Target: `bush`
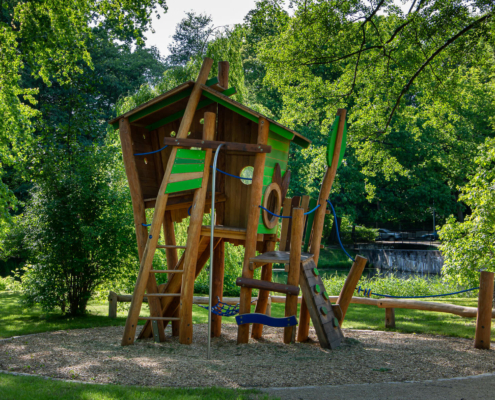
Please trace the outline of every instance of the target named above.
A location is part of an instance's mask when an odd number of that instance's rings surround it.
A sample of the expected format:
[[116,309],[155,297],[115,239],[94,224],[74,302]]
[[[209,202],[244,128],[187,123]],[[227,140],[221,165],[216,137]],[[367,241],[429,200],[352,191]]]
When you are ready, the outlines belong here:
[[[366,277],[362,277],[357,286],[366,289],[371,289],[373,294],[373,292],[395,296],[421,296],[443,294],[458,291],[464,289],[455,284],[452,284],[438,276],[430,276],[426,278],[416,276],[406,279],[402,279],[394,275],[377,275],[370,278]],[[334,296],[339,294],[343,286],[346,276],[340,276],[335,274],[329,277],[323,278],[323,280],[327,293]],[[472,291],[448,297],[476,297],[478,292]],[[358,295],[356,290],[355,295]]]
[[8,276],[4,278],[0,277],[0,291],[20,291],[21,289],[21,283],[12,276]]
[[40,304],[44,311],[49,311],[58,308],[70,314],[81,314],[85,312],[87,303],[99,285],[135,271],[137,267],[137,255],[133,222],[127,187],[122,184],[122,176],[113,166],[115,162],[110,149],[93,146],[74,146],[70,164],[65,164],[64,160],[54,160],[53,166],[33,189],[22,223],[22,228],[25,234],[24,243],[28,251],[28,263],[22,276],[22,287],[28,305]]

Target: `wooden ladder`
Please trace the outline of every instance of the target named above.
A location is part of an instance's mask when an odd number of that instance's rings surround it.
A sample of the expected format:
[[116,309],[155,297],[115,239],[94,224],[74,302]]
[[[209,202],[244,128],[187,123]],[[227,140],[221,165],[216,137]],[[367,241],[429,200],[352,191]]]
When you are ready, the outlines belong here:
[[[208,182],[212,150],[208,149],[203,151],[179,149],[173,147],[171,151],[165,172],[156,200],[155,208],[149,234],[144,251],[141,257],[140,267],[127,319],[121,344],[126,345],[133,344],[139,319],[152,322],[155,340],[165,341],[164,321],[180,321],[180,342],[186,344],[192,342],[192,314],[193,292],[197,257]],[[163,270],[159,272],[173,273],[173,276],[181,276],[181,293],[159,292],[154,272],[151,268],[155,252],[158,247],[158,240],[165,213],[169,193],[196,188],[194,195],[189,229],[185,251],[183,255],[183,269]],[[198,77],[192,91],[178,131],[177,138],[182,140],[187,137],[202,92],[201,85],[205,83],[211,68],[213,60],[205,58]],[[172,298],[180,299],[181,306],[179,316],[162,316],[161,300]],[[214,135],[216,123],[216,114],[207,112],[204,119],[203,140],[212,140]],[[193,164],[201,164],[202,171],[186,172],[176,161],[180,159],[196,160]],[[141,317],[140,312],[146,290],[150,312],[150,317]],[[128,120],[126,124],[121,122],[121,128],[129,127]]]

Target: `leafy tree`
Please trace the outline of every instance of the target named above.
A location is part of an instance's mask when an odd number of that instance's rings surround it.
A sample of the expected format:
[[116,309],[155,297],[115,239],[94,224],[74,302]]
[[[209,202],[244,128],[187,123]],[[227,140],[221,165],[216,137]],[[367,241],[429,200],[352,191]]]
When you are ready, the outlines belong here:
[[[110,32],[112,38],[131,43],[144,44],[144,32],[150,28],[151,13],[160,7],[166,11],[165,0],[114,0],[99,2],[83,0],[62,1],[58,0],[29,2],[12,0],[0,2],[0,86],[0,112],[2,116],[0,123],[0,181],[4,175],[6,167],[11,166],[22,169],[26,156],[25,147],[32,143],[33,119],[40,116],[40,112],[37,108],[37,86],[24,86],[22,78],[24,71],[28,70],[33,79],[40,79],[48,86],[55,82],[67,85],[75,75],[83,71],[82,64],[93,68],[87,44],[93,39],[93,27],[98,27]],[[3,181],[0,185],[0,229],[4,232],[10,220],[9,207],[15,207],[16,199]]]
[[169,61],[172,65],[176,65],[185,66],[190,59],[195,56],[204,57],[209,42],[213,37],[215,29],[212,23],[212,19],[210,15],[202,14],[198,15],[192,11],[186,13],[186,17],[182,19],[176,27],[175,33],[172,37],[174,41],[168,47],[170,52]]
[[88,301],[99,284],[112,279],[121,279],[136,270],[137,258],[128,190],[123,184],[125,177],[112,167],[118,158],[118,147],[83,146],[72,143],[72,155],[61,160],[57,151],[51,154],[55,162],[45,165],[46,177],[33,187],[31,202],[27,205],[22,223],[29,262],[22,277],[24,293],[29,304],[40,304],[45,311],[58,308],[69,314],[81,314],[85,312]]
[[475,160],[476,172],[467,185],[462,188],[460,197],[472,210],[471,214],[467,216],[465,222],[458,222],[452,215],[439,232],[441,238],[443,242],[441,249],[444,256],[444,264],[443,273],[449,280],[466,286],[479,284],[479,270],[495,271],[495,139],[489,138],[479,149],[479,153]]
[[[347,161],[339,171],[338,182],[344,174],[354,182],[364,180],[366,189],[357,195],[368,200],[368,205],[358,202],[347,208],[365,208],[361,222],[390,221],[400,224],[409,221],[421,222],[432,217],[429,210],[435,204],[442,218],[454,212],[462,218],[462,207],[457,202],[457,188],[472,172],[472,161],[478,145],[493,134],[491,123],[494,105],[482,91],[493,93],[493,3],[481,1],[470,2],[425,0],[409,2],[405,12],[391,1],[364,2],[360,1],[332,2],[314,1],[292,1],[296,11],[292,18],[280,17],[280,33],[263,40],[257,47],[259,56],[267,71],[264,84],[273,86],[281,93],[283,104],[280,121],[306,134],[314,143],[314,148],[296,152],[291,162],[295,167],[293,179],[301,188],[315,185],[304,178],[308,175],[318,177],[323,163],[323,146],[337,108],[349,108],[349,146],[346,153]],[[337,192],[344,187],[337,183],[331,196],[343,196]],[[303,165],[303,160],[310,161],[312,166]]]

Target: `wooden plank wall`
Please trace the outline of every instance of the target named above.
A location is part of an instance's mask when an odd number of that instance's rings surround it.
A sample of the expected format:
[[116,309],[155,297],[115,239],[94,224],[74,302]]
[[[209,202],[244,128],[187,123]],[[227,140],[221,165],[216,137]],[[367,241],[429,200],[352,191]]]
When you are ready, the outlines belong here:
[[[251,185],[246,185],[239,179],[229,177],[225,177],[225,193],[227,197],[225,208],[224,225],[229,227],[246,228],[248,215],[249,203],[251,192]],[[245,118],[226,108],[219,106],[219,113],[224,116],[219,123],[223,125],[222,129],[225,141],[249,143],[257,143],[258,128],[257,124]],[[255,156],[240,152],[225,151],[225,171],[233,175],[239,176],[243,168],[247,166],[254,166],[254,162]]]

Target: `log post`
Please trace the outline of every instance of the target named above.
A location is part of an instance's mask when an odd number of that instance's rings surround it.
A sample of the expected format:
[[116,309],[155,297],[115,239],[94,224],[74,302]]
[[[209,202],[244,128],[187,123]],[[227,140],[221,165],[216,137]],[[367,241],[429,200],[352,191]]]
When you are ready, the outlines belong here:
[[[287,285],[298,285],[299,283],[300,272],[302,239],[304,226],[304,208],[294,208],[292,212],[291,242],[290,259],[289,270],[287,280]],[[297,314],[297,308],[298,296],[286,294],[285,315],[287,317]],[[284,343],[288,344],[294,341],[296,328],[292,326],[284,328]]]
[[309,336],[310,320],[310,316],[305,299],[303,294],[300,308],[299,325],[298,330],[297,341],[302,342],[307,341]]
[[[253,173],[246,233],[245,248],[242,277],[249,278],[253,278],[253,272],[249,267],[249,259],[256,255],[257,234],[260,211],[259,206],[261,203],[263,184],[263,177],[266,153],[255,154],[254,170]],[[241,287],[239,315],[250,313],[252,289],[245,287]],[[267,144],[269,131],[269,121],[261,116],[258,123],[258,138],[257,143],[262,145]],[[243,325],[239,325],[237,343],[248,343],[249,339],[249,323]]]
[[224,89],[228,89],[229,81],[229,62],[227,61],[220,61],[218,64],[218,81],[219,85],[223,87]]
[[[192,207],[187,239],[186,248],[184,255],[184,270],[182,282],[180,302],[180,317],[179,340],[181,344],[191,344],[193,331],[192,312],[194,288],[195,274],[198,257],[198,249],[205,206],[205,200],[208,184],[212,150],[207,148],[205,157],[203,179],[201,187],[195,190]],[[204,140],[210,140],[214,137],[216,122],[216,113],[206,112],[204,117],[203,136]]]
[[109,302],[109,318],[116,318],[117,316],[117,310],[118,296],[115,292],[111,291],[110,290],[108,298]]
[[385,311],[385,328],[394,329],[396,328],[395,319],[395,309],[393,308],[386,308]]
[[[265,314],[268,310],[268,304],[270,303],[271,308],[270,292],[265,290],[259,290],[258,298],[255,311],[257,313]],[[267,264],[262,267],[261,276],[261,280],[272,282],[272,264]],[[262,336],[263,324],[253,324],[251,337],[254,339],[260,339]],[[275,249],[276,242],[272,241],[266,241],[264,244],[264,248],[263,253],[271,251]]]
[[[214,249],[213,260],[213,271],[212,294],[212,305],[216,304],[218,297],[221,301],[223,298],[224,277],[225,267],[225,244],[224,240],[221,240],[217,247]],[[222,317],[218,315],[212,313],[211,334],[212,337],[219,337],[221,334],[221,329]]]
[[345,316],[346,312],[351,302],[353,294],[360,279],[363,271],[367,262],[367,259],[358,255],[355,260],[348,275],[341,291],[338,299],[336,303],[341,307],[342,313],[342,317],[338,320],[341,327]]
[[482,271],[480,275],[480,284],[478,304],[478,310],[476,323],[475,342],[474,347],[478,349],[490,349],[491,335],[492,306],[494,285],[494,273],[485,271]]

